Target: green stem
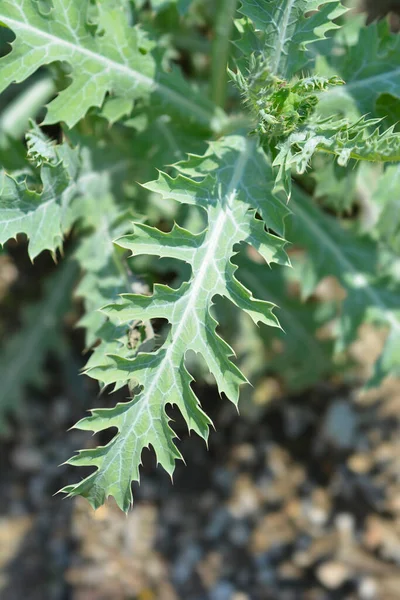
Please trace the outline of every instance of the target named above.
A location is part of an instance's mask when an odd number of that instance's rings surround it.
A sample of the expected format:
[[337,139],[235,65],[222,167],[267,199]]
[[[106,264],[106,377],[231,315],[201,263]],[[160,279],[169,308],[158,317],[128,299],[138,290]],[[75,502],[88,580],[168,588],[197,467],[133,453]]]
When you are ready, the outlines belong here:
[[193,53],[193,52],[197,52],[209,55],[211,43],[210,45],[210,41],[199,35],[191,33],[192,34],[184,34],[180,32],[173,37],[174,45],[179,49],[184,50],[188,50]]
[[126,267],[125,266],[122,258],[118,251],[118,249],[114,246],[112,255],[112,259],[116,268],[119,273],[123,278],[128,292],[131,292],[131,287],[129,278]]
[[0,116],[0,129],[1,133],[15,139],[19,139],[29,127],[29,120],[35,117],[39,111],[52,96],[56,91],[54,83],[50,77],[46,76],[37,80],[15,98],[4,110]]
[[233,26],[233,21],[237,5],[237,0],[220,0],[218,10],[217,10],[212,49],[211,84],[211,97],[216,105],[223,107],[225,103],[227,87],[227,67],[228,63],[230,42]]

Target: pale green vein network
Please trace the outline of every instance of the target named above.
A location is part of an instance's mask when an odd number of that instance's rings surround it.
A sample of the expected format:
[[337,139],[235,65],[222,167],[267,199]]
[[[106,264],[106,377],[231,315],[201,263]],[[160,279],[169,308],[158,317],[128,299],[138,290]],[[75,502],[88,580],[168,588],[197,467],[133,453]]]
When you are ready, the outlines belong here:
[[152,354],[139,353],[133,360],[109,355],[103,365],[98,364],[87,372],[105,384],[120,384],[133,379],[143,388],[129,403],[118,405],[109,411],[94,411],[92,416],[78,423],[77,427],[97,432],[105,428],[116,427],[119,432],[106,447],[82,452],[69,462],[76,465],[94,465],[98,470],[82,482],[63,490],[70,494],[82,494],[96,507],[112,494],[125,511],[131,503],[131,481],[139,479],[139,465],[143,448],[152,445],[158,461],[171,475],[180,456],[174,442],[174,436],[165,409],[168,404],[176,404],[191,429],[207,440],[210,422],[190,386],[191,378],[185,367],[185,352],[192,350],[202,356],[216,380],[218,388],[234,403],[238,402],[240,384],[247,381],[230,359],[233,350],[216,334],[217,324],[210,312],[215,295],[225,296],[240,309],[248,313],[256,323],[260,321],[271,326],[279,326],[271,303],[254,299],[251,294],[234,276],[236,268],[230,261],[237,243],[246,242],[255,246],[266,260],[288,264],[284,249],[284,240],[267,233],[262,222],[255,218],[255,211],[260,211],[268,224],[282,230],[287,208],[272,195],[273,178],[270,167],[254,141],[236,135],[211,145],[204,157],[190,157],[187,162],[177,166],[180,174],[175,178],[162,174],[158,180],[145,186],[164,197],[199,206],[208,213],[208,228],[200,235],[176,227],[167,234],[139,224],[135,226],[133,235],[124,236],[118,243],[135,254],[150,254],[168,257],[179,257],[178,250],[182,248],[181,260],[185,260],[192,266],[192,278],[177,290],[162,286],[155,286],[153,296],[122,295],[121,302],[103,309],[115,324],[125,324],[137,319],[166,318],[172,327],[166,341],[159,350]]
[[282,58],[282,54],[286,54],[285,45],[288,41],[287,34],[293,7],[296,1],[297,0],[290,0],[286,3],[283,3],[283,16],[281,21],[279,24],[275,24],[277,31],[277,43],[273,52],[273,59],[271,67],[273,74],[278,72],[280,63]]
[[400,97],[400,42],[398,34],[390,32],[389,23],[384,20],[361,28],[357,44],[353,46],[339,46],[337,52],[333,52],[328,58],[329,68],[334,70],[343,78],[346,83],[343,87],[329,90],[322,100],[337,109],[344,110],[342,99],[353,99],[361,114],[374,114],[376,108],[375,104],[380,94],[385,93],[390,93],[397,97]]
[[242,0],[240,11],[251,20],[260,37],[260,44],[265,46],[263,51],[270,71],[274,74],[288,79],[304,66],[306,45],[324,37],[326,32],[337,27],[334,20],[346,11],[338,0]]
[[[213,263],[216,254],[217,248],[224,230],[224,224],[231,218],[231,204],[236,194],[236,188],[242,177],[251,152],[251,144],[245,144],[238,158],[230,184],[226,194],[227,201],[224,204],[216,221],[212,226],[211,234],[208,240],[208,247],[199,270],[196,275],[190,289],[189,300],[180,319],[180,323],[174,334],[174,338],[168,349],[164,360],[160,368],[158,377],[154,378],[152,383],[148,390],[148,394],[150,397],[158,382],[163,373],[164,365],[170,363],[175,349],[179,344],[183,332],[187,325],[189,318],[194,318],[196,321],[196,313],[195,309],[200,293],[203,289],[203,283],[209,269],[213,267]],[[208,294],[213,296],[213,290]]]
[[128,27],[120,10],[110,11],[105,34],[101,36],[89,34],[85,20],[88,5],[87,1],[72,0],[67,4],[58,0],[54,1],[54,10],[47,16],[41,15],[37,4],[32,0],[21,0],[17,3],[3,0],[0,7],[0,21],[17,35],[13,51],[0,61],[0,91],[14,81],[23,81],[40,66],[56,61],[66,61],[72,66],[72,83],[50,103],[47,123],[63,120],[72,126],[81,118],[91,106],[101,106],[107,91],[113,92],[118,96],[135,99],[146,94],[156,92],[162,102],[173,107],[202,125],[213,128],[219,128],[222,112],[217,116],[211,104],[196,96],[186,83],[174,73],[164,73],[158,69],[150,53],[151,47],[140,30]]

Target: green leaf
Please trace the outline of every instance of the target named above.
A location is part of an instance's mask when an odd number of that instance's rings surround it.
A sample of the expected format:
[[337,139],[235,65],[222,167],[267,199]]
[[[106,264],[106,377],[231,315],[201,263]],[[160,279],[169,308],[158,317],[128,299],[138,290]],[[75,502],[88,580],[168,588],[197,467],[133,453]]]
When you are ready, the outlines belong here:
[[[395,372],[400,373],[400,363],[397,354],[392,355],[389,349],[397,347],[390,340],[400,335],[400,315],[399,304],[400,290],[398,284],[390,279],[380,267],[380,258],[377,245],[367,236],[359,237],[341,227],[337,221],[324,213],[311,202],[309,198],[296,187],[293,191],[292,206],[293,216],[288,223],[288,236],[292,243],[308,250],[308,259],[305,263],[301,275],[302,294],[306,297],[313,293],[317,285],[325,276],[334,275],[347,293],[342,309],[338,332],[338,350],[344,350],[356,338],[359,327],[364,322],[370,322],[387,327],[390,333],[383,358],[378,361],[382,377]],[[392,371],[383,372],[382,364],[391,365]]]
[[358,170],[354,166],[353,160],[345,167],[338,165],[337,161],[333,161],[329,155],[317,154],[313,162],[313,167],[312,176],[315,181],[314,197],[319,200],[325,206],[340,214],[349,213],[354,205],[356,197],[356,190]]
[[76,295],[84,300],[85,314],[78,324],[86,329],[86,345],[88,349],[101,337],[98,333],[106,318],[97,310],[106,303],[116,300],[120,293],[129,291],[128,276],[116,253],[113,240],[129,230],[132,216],[132,199],[124,189],[126,182],[131,180],[133,163],[131,155],[125,153],[123,144],[111,143],[112,137],[107,135],[99,141],[71,132],[72,140],[79,146],[81,163],[79,177],[76,184],[78,194],[72,203],[69,219],[77,222],[76,230],[80,235],[74,257],[78,262],[84,274],[76,290]]
[[119,294],[129,291],[128,277],[124,270],[120,268],[113,243],[114,239],[129,230],[129,220],[119,215],[118,208],[111,195],[104,192],[97,197],[90,195],[85,198],[85,209],[86,217],[81,221],[80,226],[87,234],[81,239],[74,256],[79,263],[85,274],[76,290],[76,296],[84,299],[85,313],[78,325],[86,329],[86,345],[88,349],[99,339],[99,331],[106,318],[98,311],[105,303],[117,300]]
[[326,95],[326,101],[330,101],[338,110],[350,97],[356,104],[360,114],[375,114],[375,105],[381,93],[389,94],[400,98],[400,39],[398,35],[390,32],[388,21],[383,21],[361,28],[358,44],[341,48],[339,52],[333,52],[329,57],[329,66],[347,83],[343,87],[330,90]]
[[[333,347],[332,339],[318,339],[317,333],[320,328],[328,323],[335,315],[335,308],[332,302],[321,303],[314,300],[303,301],[297,293],[302,269],[295,262],[292,269],[274,268],[267,270],[260,262],[256,262],[245,256],[241,256],[237,261],[239,266],[238,276],[242,282],[256,293],[258,297],[268,300],[279,306],[279,319],[283,330],[261,327],[258,332],[264,343],[264,355],[254,354],[254,348],[249,347],[253,340],[246,330],[244,335],[241,327],[233,345],[238,356],[240,365],[242,356],[247,365],[246,375],[251,376],[252,384],[256,383],[258,377],[265,376],[266,371],[276,374],[290,389],[299,390],[316,383],[331,373],[333,369],[332,351]],[[236,322],[233,323],[234,329],[238,329]]]
[[271,73],[288,80],[308,62],[305,53],[307,45],[324,37],[327,32],[338,27],[333,21],[347,10],[342,5],[340,1],[332,0],[325,1],[317,0],[242,0],[240,12],[251,20],[257,32],[261,33],[262,41],[259,46],[265,46],[263,51],[266,61],[266,66]]
[[277,188],[282,185],[286,191],[290,191],[290,174],[293,167],[298,174],[303,174],[310,164],[311,159],[318,150],[334,155],[337,159],[339,165],[345,167],[351,159],[359,161],[382,162],[394,162],[400,160],[400,134],[394,132],[393,126],[383,132],[377,126],[380,122],[379,118],[370,120],[363,118],[353,123],[345,119],[337,119],[333,118],[311,122],[304,128],[290,135],[285,141],[280,144],[279,152],[273,164],[280,169],[277,178]]
[[62,341],[63,318],[71,303],[72,290],[78,276],[78,271],[76,263],[65,260],[58,268],[56,273],[46,281],[43,297],[36,304],[25,307],[22,314],[20,332],[11,337],[2,348],[0,366],[1,387],[0,392],[0,423],[10,414],[16,410],[25,394],[25,390],[28,385],[37,385],[42,383],[42,371],[44,360],[50,351],[56,352]]
[[38,129],[34,129],[28,139],[28,155],[40,166],[41,189],[37,190],[29,188],[24,174],[13,177],[8,175],[4,172],[0,172],[0,245],[22,232],[29,237],[28,253],[32,260],[44,250],[49,250],[54,253],[62,244],[64,233],[71,227],[70,208],[73,198],[78,194],[77,183],[79,172],[79,153],[73,150],[65,143],[57,147],[52,145]]
[[[105,307],[103,311],[116,323],[127,324],[137,319],[166,318],[172,327],[163,346],[154,353],[140,353],[132,360],[110,355],[108,364],[91,369],[88,374],[108,384],[120,384],[133,380],[141,387],[131,401],[108,410],[94,410],[91,416],[79,422],[75,427],[96,432],[115,426],[119,431],[107,446],[82,452],[68,461],[77,466],[88,465],[96,467],[96,471],[84,480],[63,490],[70,495],[82,494],[94,506],[100,506],[108,495],[112,495],[123,510],[127,510],[132,502],[131,481],[138,480],[142,449],[151,445],[160,464],[172,476],[176,460],[182,457],[174,442],[175,435],[169,424],[166,408],[168,404],[177,404],[190,429],[207,439],[210,421],[202,409],[191,387],[192,379],[185,366],[185,355],[190,350],[200,354],[216,380],[219,390],[236,404],[239,396],[239,385],[247,381],[230,359],[233,350],[216,334],[217,323],[210,312],[216,294],[225,297],[254,320],[277,328],[278,324],[271,303],[254,299],[251,294],[235,277],[236,266],[230,260],[236,251],[237,244],[244,242],[255,247],[267,261],[287,264],[283,240],[267,232],[263,224],[282,235],[287,208],[272,195],[272,173],[261,150],[251,141],[237,135],[214,143],[203,157],[191,156],[188,161],[177,165],[178,175],[175,179],[161,173],[159,179],[146,185],[148,189],[184,204],[193,204],[207,212],[208,228],[196,235],[177,226],[167,233],[136,223],[133,234],[118,240],[118,245],[131,250],[134,255],[145,253],[165,257],[176,257],[190,264],[193,275],[177,289],[162,285],[156,285],[152,296],[125,294],[119,303]],[[256,211],[263,216],[263,222],[255,218]]]
[[372,199],[378,211],[376,227],[377,232],[384,244],[389,246],[396,254],[400,254],[400,165],[389,166],[378,180],[377,187]]
[[193,91],[176,70],[166,73],[161,70],[152,54],[153,46],[139,27],[128,27],[122,6],[102,12],[100,2],[100,20],[98,26],[88,21],[89,0],[72,0],[66,5],[64,0],[53,0],[54,9],[47,13],[42,13],[36,0],[19,0],[18,5],[12,0],[2,0],[0,11],[0,23],[11,29],[16,35],[12,52],[0,59],[0,92],[6,89],[11,83],[23,81],[40,67],[56,61],[65,61],[71,68],[70,76],[72,83],[49,104],[45,123],[49,124],[64,121],[70,128],[77,123],[91,107],[101,107],[107,93],[132,101],[152,96],[168,110],[207,128],[218,129],[221,124],[221,113],[217,114],[207,99]]
[[[32,260],[42,251],[47,249],[54,253],[62,244],[63,237],[79,219],[83,229],[96,228],[99,233],[109,214],[109,204],[102,206],[103,198],[115,194],[122,201],[113,204],[113,221],[122,221],[126,216],[126,206],[122,206],[123,190],[123,182],[131,178],[132,158],[121,149],[119,145],[114,144],[112,150],[108,150],[109,139],[105,138],[99,142],[79,136],[75,131],[69,133],[69,139],[78,145],[74,150],[67,142],[57,145],[50,141],[36,125],[27,135],[28,159],[39,168],[41,180],[35,182],[29,172],[29,180],[24,172],[10,176],[0,171],[0,243],[4,244],[9,239],[20,233],[25,233],[29,239],[28,251]],[[103,260],[101,253],[92,250],[98,262]],[[101,240],[103,247],[107,240],[103,233]],[[108,241],[112,253],[112,237]]]
[[384,124],[388,126],[394,126],[397,132],[399,128],[400,118],[400,97],[389,93],[384,93],[379,96],[376,102],[375,108],[375,112],[378,117],[384,119]]

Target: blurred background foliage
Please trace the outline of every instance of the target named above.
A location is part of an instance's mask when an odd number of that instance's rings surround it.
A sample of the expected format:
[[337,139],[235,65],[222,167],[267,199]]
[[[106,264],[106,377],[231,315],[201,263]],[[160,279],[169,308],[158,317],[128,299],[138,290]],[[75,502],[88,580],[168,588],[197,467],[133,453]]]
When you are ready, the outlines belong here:
[[[66,440],[65,431],[87,409],[98,403],[96,385],[78,374],[101,327],[106,340],[104,317],[92,311],[128,287],[148,291],[156,280],[176,285],[189,276],[176,262],[145,257],[129,260],[115,252],[109,242],[126,228],[121,213],[145,219],[167,231],[174,220],[197,231],[202,227],[201,215],[146,194],[134,184],[154,178],[157,167],[185,158],[182,152],[202,153],[206,142],[139,105],[132,110],[110,103],[107,112],[118,120],[111,128],[96,109],[70,132],[51,125],[42,129],[51,140],[79,143],[87,178],[80,187],[79,196],[93,208],[90,218],[81,219],[78,210],[61,251],[40,253],[31,263],[23,235],[7,243],[0,253],[0,432],[2,447],[2,513],[14,515],[10,521],[0,523],[0,542],[27,536],[33,549],[21,563],[30,577],[29,557],[39,552],[41,540],[46,538],[46,555],[55,575],[52,580],[43,562],[39,564],[40,594],[25,597],[62,599],[71,585],[77,599],[127,598],[134,587],[133,598],[170,598],[157,585],[169,586],[156,551],[153,507],[162,505],[159,521],[167,523],[161,536],[163,552],[171,551],[165,539],[196,530],[191,543],[181,544],[181,554],[195,552],[202,535],[192,523],[209,511],[207,544],[235,549],[228,555],[239,572],[240,562],[234,563],[241,529],[231,541],[228,534],[231,515],[244,510],[240,525],[244,531],[255,518],[250,502],[262,504],[259,491],[268,484],[275,496],[262,500],[269,506],[264,539],[280,529],[280,541],[268,557],[255,529],[252,534],[254,553],[265,558],[260,568],[275,599],[283,587],[273,563],[290,566],[282,580],[294,580],[300,592],[287,598],[397,598],[399,557],[398,382],[381,381],[379,370],[388,370],[384,355],[374,374],[374,362],[387,339],[386,327],[364,325],[348,337],[339,335],[341,307],[349,293],[338,271],[323,279],[308,293],[304,289],[312,270],[303,231],[293,231],[290,255],[294,270],[265,269],[254,252],[238,259],[240,279],[260,297],[278,304],[283,331],[254,327],[244,314],[238,317],[221,299],[215,305],[224,335],[236,352],[239,365],[254,386],[243,388],[241,409],[246,418],[243,427],[222,410],[216,415],[216,394],[205,366],[190,365],[204,402],[226,430],[214,437],[209,480],[204,452],[196,445],[189,460],[215,493],[199,495],[192,480],[189,485],[180,471],[171,506],[162,504],[166,491],[144,459],[148,475],[141,493],[139,521],[129,520],[130,536],[146,536],[142,529],[148,522],[150,542],[136,562],[136,584],[108,574],[106,566],[116,554],[121,574],[130,570],[130,539],[120,542],[124,526],[110,507],[94,518],[80,503],[74,513],[75,537],[83,547],[81,566],[70,572],[68,585],[61,578],[70,553],[69,515],[49,498],[69,476],[67,470],[54,468],[87,439],[77,432]],[[318,155],[310,171],[296,180],[322,209],[321,230],[335,239],[337,223],[341,224],[340,245],[351,253],[354,244],[368,235],[367,260],[397,284],[400,280],[400,166],[350,165],[344,169]],[[142,1],[127,3],[127,17],[161,38],[166,60],[173,60],[204,94],[212,67],[215,1]],[[374,62],[372,39],[380,38],[379,62],[384,57],[397,68],[400,63],[400,1],[348,2],[357,16],[346,18],[338,34],[318,43],[320,74],[338,73],[346,82],[355,77],[354,60]],[[0,165],[15,177],[26,178],[32,188],[42,191],[26,152],[25,135],[32,119],[40,124],[46,103],[69,82],[66,65],[56,64],[37,72],[22,84],[13,86],[0,96]],[[383,118],[382,128],[399,123],[400,101],[395,93],[375,91],[375,95],[359,98],[329,95],[320,103],[323,112],[339,107],[347,117],[366,113]],[[363,554],[345,573],[352,551],[340,554],[347,525],[333,519],[343,507],[354,516],[350,529],[357,552],[364,551],[378,561],[371,565]],[[213,571],[212,558],[205,552],[203,571],[186,579],[204,583]],[[240,97],[230,84],[226,104],[240,115]],[[3,27],[0,31],[0,55],[7,53],[13,35]],[[326,547],[312,550],[306,543],[307,528],[316,528],[313,543],[325,539]],[[19,600],[24,589],[15,584],[5,590],[7,600]],[[370,377],[382,386],[375,392],[358,391]],[[127,331],[121,330],[118,340],[109,331],[110,343],[127,346]],[[183,505],[185,485],[191,492],[197,512]],[[260,423],[267,407],[270,426],[263,421],[258,438],[253,424]],[[184,598],[195,598],[194,592],[176,584]],[[214,565],[222,580],[237,577]],[[327,577],[321,568],[327,555],[332,565]],[[141,161],[132,161],[132,146],[140,149]],[[39,515],[29,539],[30,518],[25,515]],[[307,506],[307,519],[300,523],[300,507]],[[175,548],[175,568],[185,561]],[[116,401],[103,394],[101,401],[105,407]],[[145,571],[145,560],[154,565],[155,575]],[[325,593],[305,596],[313,586]],[[105,547],[103,557],[95,554],[99,543]],[[248,467],[254,477],[239,477]],[[292,558],[303,550],[307,546],[299,563]],[[357,535],[357,520],[362,521],[362,535]],[[363,582],[366,592],[353,590]],[[157,334],[162,335],[162,325],[155,323]],[[6,554],[1,565],[7,565],[11,555]],[[271,453],[265,458],[265,439]],[[178,572],[175,581],[187,581]],[[347,594],[348,581],[356,582]],[[268,475],[258,466],[265,463]],[[182,526],[176,523],[186,513]],[[112,591],[102,596],[102,587]]]
[[[35,286],[21,284],[26,278],[25,242],[20,235],[17,241],[7,243],[1,254],[3,276],[0,375],[6,383],[0,395],[0,421],[5,432],[12,413],[17,413],[22,402],[29,406],[29,394],[47,384],[46,364],[69,353],[79,361],[80,350],[92,348],[104,318],[94,311],[126,288],[150,289],[155,280],[177,284],[188,276],[177,262],[144,257],[128,260],[108,243],[127,229],[126,214],[145,219],[167,231],[174,220],[195,230],[202,227],[201,216],[194,210],[175,206],[145,192],[133,182],[152,180],[158,167],[184,158],[184,152],[203,153],[205,137],[192,135],[191,126],[178,126],[139,103],[134,109],[109,99],[102,111],[94,109],[72,130],[62,132],[59,126],[43,127],[42,132],[55,142],[79,144],[79,159],[84,165],[76,194],[72,199],[65,226],[67,234],[63,252],[56,251],[53,257],[41,253],[27,271],[35,274]],[[265,379],[274,378],[284,390],[303,390],[321,380],[356,382],[366,374],[352,357],[351,343],[357,339],[357,330],[343,338],[345,325],[339,321],[343,298],[355,298],[355,291],[347,288],[340,264],[319,281],[310,272],[316,268],[312,238],[289,224],[292,245],[288,250],[295,269],[289,273],[263,269],[253,253],[239,260],[239,277],[261,297],[277,303],[284,331],[253,328],[245,315],[236,315],[220,300],[216,306],[223,333],[234,348],[246,376],[253,382],[256,390],[243,390],[242,410],[254,411],[251,398]],[[319,225],[321,231],[337,227],[332,217],[343,226],[335,232],[348,256],[363,252],[364,261],[376,263],[378,251],[380,270],[396,284],[400,275],[399,256],[398,167],[350,163],[343,169],[321,154],[313,159],[313,168],[304,175],[296,176],[298,185],[312,195],[323,210]],[[167,2],[126,2],[127,17],[160,38],[165,60],[173,60],[201,89],[213,75],[212,53],[220,50],[211,37],[217,7],[211,2]],[[379,71],[379,62],[386,53],[385,69],[398,64],[400,50],[397,37],[386,32],[386,21],[376,22],[388,13],[392,30],[396,31],[399,2],[349,2],[352,12],[344,16],[342,29],[310,48],[310,61],[314,61],[318,46],[318,71],[328,76],[335,71],[350,85],[367,59],[369,67]],[[46,192],[36,174],[34,152],[26,153],[25,134],[30,128],[30,120],[42,121],[46,103],[68,84],[68,68],[56,62],[47,69],[41,69],[22,84],[11,86],[0,98],[0,163],[14,178],[25,178],[29,186],[42,194]],[[360,115],[383,116],[382,128],[397,124],[400,107],[398,96],[378,89],[363,98],[347,94],[345,86],[323,95],[319,109],[324,114],[339,109],[346,116]],[[240,118],[240,100],[234,87],[229,85],[227,102]],[[2,27],[0,42],[0,55],[8,52],[12,34]],[[65,256],[79,263],[84,274],[80,276],[76,266],[68,266],[53,274],[55,263],[65,262]],[[193,366],[200,381],[209,381],[208,370]],[[372,379],[377,384],[387,372],[380,364]],[[65,286],[65,293],[53,295],[53,286]],[[376,333],[381,346],[385,337],[385,327]],[[74,290],[74,303],[67,302],[67,289]],[[119,348],[126,344],[126,333],[121,330]],[[364,9],[368,14],[369,29],[365,29]],[[358,309],[366,313],[360,296]],[[102,115],[115,122],[111,128]],[[374,42],[382,45],[377,55]],[[368,234],[369,251],[363,237]],[[29,248],[32,257],[34,239]],[[96,362],[96,350],[90,361]],[[81,327],[86,327],[85,341]]]

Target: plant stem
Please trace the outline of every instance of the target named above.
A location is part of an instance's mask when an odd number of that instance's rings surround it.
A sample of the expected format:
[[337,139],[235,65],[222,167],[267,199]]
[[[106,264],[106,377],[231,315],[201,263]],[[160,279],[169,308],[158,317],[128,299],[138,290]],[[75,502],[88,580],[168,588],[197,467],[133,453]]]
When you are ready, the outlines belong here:
[[5,108],[0,117],[0,129],[1,133],[16,139],[20,138],[28,128],[30,119],[35,117],[39,111],[52,96],[56,90],[54,83],[50,77],[46,76],[35,81],[26,89],[22,92]]
[[216,105],[223,107],[225,103],[227,87],[227,67],[229,55],[229,48],[231,35],[233,27],[233,20],[236,10],[237,4],[237,0],[220,0],[218,9],[217,9],[212,50],[211,83],[211,97]]
[[131,292],[131,285],[127,271],[121,256],[118,251],[118,249],[114,246],[112,255],[112,259],[116,268],[119,273],[123,278],[128,292]]

